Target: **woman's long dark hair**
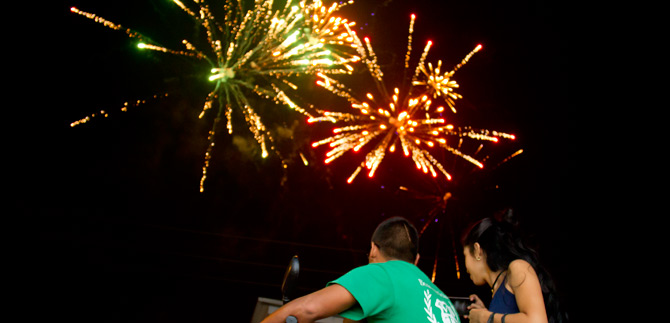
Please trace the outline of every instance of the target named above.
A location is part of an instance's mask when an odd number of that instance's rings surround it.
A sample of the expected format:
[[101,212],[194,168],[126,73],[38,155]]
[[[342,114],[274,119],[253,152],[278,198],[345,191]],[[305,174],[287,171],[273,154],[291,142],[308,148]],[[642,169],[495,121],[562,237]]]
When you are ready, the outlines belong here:
[[506,270],[511,262],[518,259],[522,259],[528,262],[533,267],[537,274],[541,285],[549,323],[556,323],[567,322],[567,314],[562,311],[559,307],[559,301],[555,286],[549,274],[538,262],[538,256],[535,250],[526,245],[516,231],[516,226],[509,221],[509,216],[511,216],[511,210],[509,210],[507,220],[497,220],[494,218],[485,218],[472,225],[470,229],[466,231],[462,238],[462,245],[472,251],[475,241],[479,244],[486,254],[488,267],[493,271],[501,269]]

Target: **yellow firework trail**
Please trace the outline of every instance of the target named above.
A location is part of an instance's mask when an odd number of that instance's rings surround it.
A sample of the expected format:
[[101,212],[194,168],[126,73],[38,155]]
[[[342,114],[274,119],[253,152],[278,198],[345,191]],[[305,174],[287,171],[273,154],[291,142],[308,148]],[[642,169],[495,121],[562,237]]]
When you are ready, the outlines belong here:
[[[258,113],[248,99],[248,95],[255,95],[310,117],[310,113],[287,94],[287,90],[298,90],[297,85],[289,78],[303,75],[351,73],[354,69],[352,65],[360,60],[356,48],[355,35],[350,28],[356,23],[335,15],[339,8],[353,2],[337,3],[326,6],[319,0],[285,1],[283,8],[274,9],[274,0],[257,0],[251,8],[245,9],[241,0],[225,0],[223,17],[216,17],[207,1],[197,0],[187,3],[177,0],[172,2],[198,23],[206,41],[203,49],[195,45],[196,41],[183,40],[184,50],[170,49],[153,42],[142,34],[91,13],[72,7],[71,11],[112,29],[124,32],[130,37],[138,40],[138,48],[187,57],[209,65],[211,73],[208,77],[214,88],[207,96],[198,117],[203,118],[213,107],[217,111],[208,138],[209,143],[206,153],[199,190],[203,191],[219,121],[226,117],[228,133],[233,131],[231,118],[234,111],[242,112],[249,129],[260,146],[263,157],[268,157],[268,150],[275,150],[273,137]],[[72,127],[81,124],[91,118],[87,117],[72,123]]]

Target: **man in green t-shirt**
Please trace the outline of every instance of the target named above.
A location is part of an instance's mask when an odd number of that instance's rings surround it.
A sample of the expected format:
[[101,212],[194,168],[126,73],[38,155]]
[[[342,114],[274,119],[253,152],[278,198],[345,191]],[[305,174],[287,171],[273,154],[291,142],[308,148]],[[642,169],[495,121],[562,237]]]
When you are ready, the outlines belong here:
[[394,217],[381,222],[373,234],[369,258],[369,264],[352,270],[334,281],[328,283],[325,288],[292,301],[283,306],[260,323],[285,323],[288,316],[294,316],[299,323],[313,322],[318,319],[338,314],[350,320],[360,320],[367,319],[368,323],[378,322],[407,323],[460,323],[458,315],[452,304],[445,294],[431,282],[429,278],[416,266],[419,258],[418,249],[418,233],[414,226],[402,217]]

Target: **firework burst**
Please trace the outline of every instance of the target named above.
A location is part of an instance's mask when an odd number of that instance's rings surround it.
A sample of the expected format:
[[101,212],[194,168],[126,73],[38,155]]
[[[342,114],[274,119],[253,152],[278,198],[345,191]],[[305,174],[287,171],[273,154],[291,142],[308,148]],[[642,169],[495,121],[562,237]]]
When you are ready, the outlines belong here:
[[[125,32],[128,36],[139,41],[138,48],[187,57],[209,65],[211,73],[208,77],[214,88],[207,96],[199,117],[203,118],[209,110],[217,109],[208,138],[209,143],[206,153],[199,190],[203,191],[218,125],[225,115],[228,133],[232,133],[232,113],[237,110],[243,114],[249,129],[260,146],[263,158],[268,156],[268,150],[276,151],[273,137],[259,114],[252,106],[247,96],[252,94],[289,108],[308,117],[312,117],[309,111],[291,99],[287,92],[299,88],[291,78],[302,75],[351,73],[354,68],[350,65],[360,60],[356,50],[355,35],[350,28],[354,23],[335,15],[336,11],[353,0],[343,4],[334,3],[327,7],[319,0],[285,1],[283,8],[275,9],[273,0],[256,0],[252,8],[245,10],[241,0],[226,0],[224,6],[224,16],[218,19],[205,1],[197,0],[187,4],[179,0],[171,0],[200,25],[207,44],[201,49],[195,45],[196,41],[183,40],[184,50],[176,50],[163,47],[138,32],[107,20],[94,14],[72,7],[71,11],[112,29]],[[72,123],[72,126],[86,122],[90,117]]]
[[[329,91],[348,100],[353,111],[349,112],[320,111],[320,116],[310,118],[308,122],[330,122],[342,125],[333,129],[333,135],[313,143],[312,148],[327,145],[331,148],[326,154],[325,162],[329,163],[351,150],[356,152],[368,145],[373,146],[360,164],[346,181],[350,184],[364,168],[368,170],[368,176],[372,177],[387,153],[393,153],[399,149],[403,151],[404,156],[411,157],[417,168],[436,177],[441,174],[449,180],[453,178],[431,152],[437,149],[443,149],[481,168],[485,167],[483,163],[470,155],[462,152],[459,148],[464,138],[470,138],[476,140],[497,142],[499,138],[514,139],[514,135],[488,130],[478,130],[468,127],[457,127],[446,121],[444,103],[455,113],[454,101],[462,96],[453,91],[459,86],[453,79],[454,73],[469,60],[472,55],[482,49],[480,44],[471,52],[451,71],[440,75],[441,61],[433,68],[431,63],[426,66],[425,61],[432,44],[429,40],[422,53],[407,90],[400,90],[404,86],[394,87],[392,92],[388,91],[383,80],[383,74],[369,39],[364,37],[365,46],[359,38],[355,36],[356,47],[375,83],[378,95],[369,92],[361,97],[343,83],[323,73],[317,73],[320,78],[317,84]],[[407,51],[405,58],[405,72],[409,67],[413,28],[416,15],[411,15]]]
[[[453,78],[455,72],[468,62],[469,60],[474,54],[482,49],[482,45],[477,45],[461,62],[450,71],[443,74],[440,73],[443,61],[439,60],[435,68],[429,61],[427,67],[422,60],[417,67],[417,71],[411,83],[416,86],[425,86],[427,91],[432,94],[432,98],[442,97],[454,113],[456,113],[455,100],[463,98],[462,96],[454,91],[460,86]],[[419,71],[423,78],[417,78]]]

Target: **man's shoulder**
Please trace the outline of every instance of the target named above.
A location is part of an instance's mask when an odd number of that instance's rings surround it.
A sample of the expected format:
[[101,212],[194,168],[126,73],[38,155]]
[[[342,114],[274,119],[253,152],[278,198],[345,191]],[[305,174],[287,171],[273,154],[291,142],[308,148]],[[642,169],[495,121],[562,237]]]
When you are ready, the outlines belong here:
[[418,268],[414,265],[402,260],[393,260],[384,262],[376,263],[372,263],[355,268],[350,271],[387,271],[402,268]]
[[385,266],[378,266],[381,265],[376,263],[374,264],[369,264],[357,267],[351,270],[340,277],[335,282],[339,282],[352,280],[365,279],[383,279],[380,277],[388,275],[388,271]]

